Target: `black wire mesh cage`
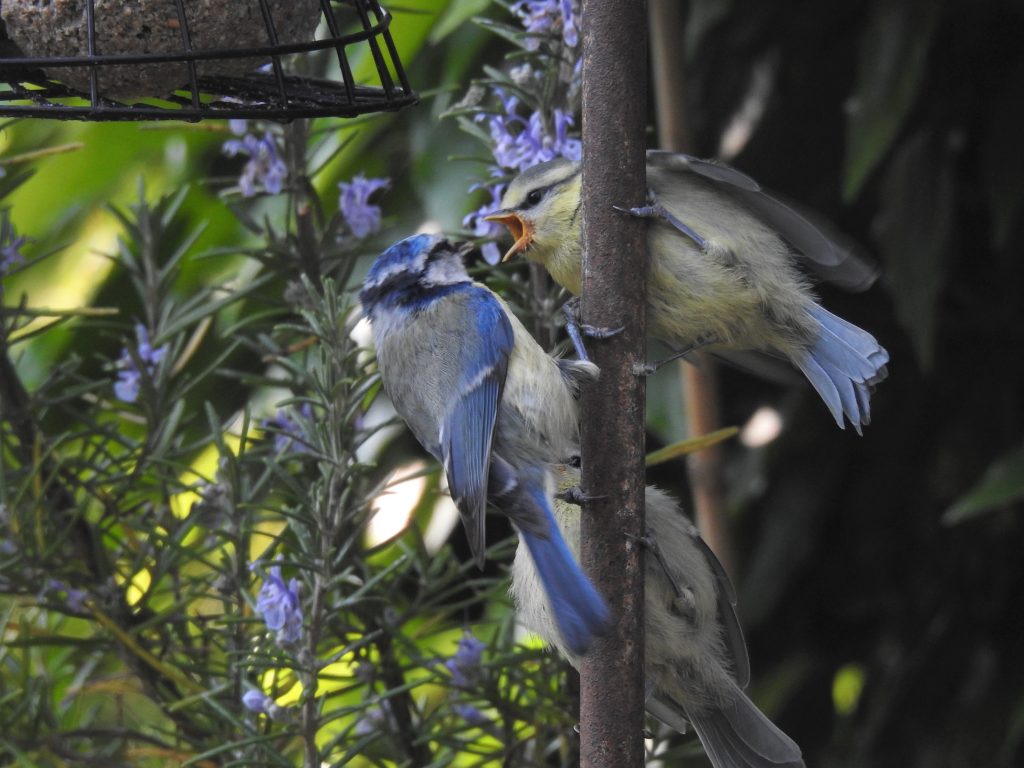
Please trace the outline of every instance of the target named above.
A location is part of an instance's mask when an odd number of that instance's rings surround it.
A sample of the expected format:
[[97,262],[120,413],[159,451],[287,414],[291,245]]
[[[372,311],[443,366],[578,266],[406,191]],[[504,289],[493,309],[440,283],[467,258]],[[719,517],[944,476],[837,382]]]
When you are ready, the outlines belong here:
[[[98,121],[171,119],[193,122],[209,118],[258,118],[285,121],[300,117],[330,116],[349,117],[370,112],[395,110],[418,101],[402,66],[390,30],[391,16],[374,0],[0,0],[0,115]],[[374,71],[369,82],[356,82],[364,71]]]

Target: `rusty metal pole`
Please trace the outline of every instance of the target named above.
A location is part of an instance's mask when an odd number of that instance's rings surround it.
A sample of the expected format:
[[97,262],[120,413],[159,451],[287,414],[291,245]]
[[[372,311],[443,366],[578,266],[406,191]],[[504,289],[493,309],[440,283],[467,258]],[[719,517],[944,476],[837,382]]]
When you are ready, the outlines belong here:
[[581,765],[585,768],[642,768],[644,761],[643,722],[644,711],[643,550],[635,538],[644,534],[645,382],[632,368],[646,359],[645,222],[617,212],[612,206],[641,206],[646,199],[645,162],[647,31],[646,3],[641,0],[582,0],[583,79],[582,126],[584,152],[582,178],[582,233],[583,243],[582,320],[587,325],[624,330],[608,339],[590,341],[591,356],[601,369],[600,381],[585,390],[582,402],[583,491],[595,498],[584,505],[582,557],[589,574],[607,599],[616,621],[610,634],[598,640],[581,665]]

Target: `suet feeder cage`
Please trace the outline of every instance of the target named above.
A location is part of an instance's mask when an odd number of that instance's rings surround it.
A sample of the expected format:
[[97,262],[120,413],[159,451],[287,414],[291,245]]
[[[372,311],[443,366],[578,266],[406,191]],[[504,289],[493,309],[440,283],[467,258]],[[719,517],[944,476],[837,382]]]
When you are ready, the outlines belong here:
[[[403,68],[390,32],[391,16],[374,0],[0,0],[0,115],[98,121],[154,120],[167,119],[194,122],[209,118],[246,118],[288,121],[295,118],[325,116],[350,117],[375,111],[393,111],[418,101]],[[374,71],[368,82],[359,73]]]

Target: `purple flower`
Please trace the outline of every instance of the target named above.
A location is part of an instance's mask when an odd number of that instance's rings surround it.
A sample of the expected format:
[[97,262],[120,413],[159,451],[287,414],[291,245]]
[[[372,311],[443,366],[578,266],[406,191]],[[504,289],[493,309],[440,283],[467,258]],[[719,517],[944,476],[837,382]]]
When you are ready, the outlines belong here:
[[382,729],[389,730],[397,730],[391,711],[390,701],[384,700],[377,705],[368,708],[364,711],[355,725],[355,735],[360,736],[368,736]]
[[544,37],[561,36],[566,45],[574,48],[578,43],[578,34],[574,9],[572,0],[524,0],[513,6],[513,12],[519,17],[530,36],[526,42],[526,49],[536,50]]
[[452,707],[456,714],[468,724],[474,726],[483,726],[492,722],[479,709],[472,705],[461,703],[457,703]]
[[479,115],[476,120],[486,120],[490,135],[494,143],[493,154],[498,166],[520,172],[534,165],[560,157],[578,160],[582,154],[582,144],[579,139],[568,135],[568,128],[573,125],[572,116],[559,109],[553,110],[551,126],[546,126],[541,112],[534,112],[527,117],[520,115],[518,99],[514,96],[506,96],[502,89],[496,87],[495,92],[501,102],[505,114]]
[[456,653],[445,662],[444,666],[451,673],[453,684],[458,687],[469,687],[478,676],[480,663],[483,651],[486,647],[485,643],[477,639],[472,633],[467,631],[459,641]]
[[381,208],[368,202],[370,197],[376,190],[389,188],[390,180],[385,178],[367,179],[362,174],[355,176],[349,183],[343,182],[339,183],[340,194],[339,209],[354,237],[361,239],[378,231],[381,226]]
[[85,603],[88,596],[85,591],[75,588],[67,587],[65,591],[66,593],[66,604],[69,609],[77,613],[81,613],[85,612],[86,607]]
[[123,402],[132,403],[138,399],[143,370],[138,367],[138,363],[142,364],[146,375],[152,377],[156,368],[165,357],[169,348],[165,345],[154,349],[150,342],[148,331],[144,325],[137,323],[135,329],[137,344],[134,357],[126,347],[122,352],[117,364],[118,368],[117,381],[114,386],[115,396]]
[[[507,171],[521,172],[534,165],[560,157],[578,161],[582,155],[582,144],[579,139],[568,135],[568,130],[573,124],[572,116],[559,109],[553,111],[551,125],[547,126],[540,112],[534,112],[527,117],[519,113],[519,99],[496,87],[495,93],[502,105],[503,113],[477,115],[477,121],[486,121],[493,144],[492,153],[497,165],[490,170],[491,177],[504,178]],[[468,190],[485,189],[491,193],[491,199],[463,219],[463,226],[472,229],[475,236],[493,238],[500,234],[500,226],[482,219],[498,209],[505,185],[499,181],[489,185],[475,184]],[[493,265],[500,260],[500,253],[495,243],[487,243],[483,250],[485,259]]]
[[[505,187],[503,183],[499,182],[490,185],[479,183],[471,185],[468,191],[472,192],[478,189],[485,189],[490,193],[491,199],[479,208],[466,215],[462,221],[463,228],[472,229],[474,236],[493,238],[497,237],[502,231],[501,226],[493,222],[484,221],[484,217],[498,210]],[[493,242],[487,242],[481,250],[487,263],[494,265],[500,261],[501,255],[497,245]],[[491,175],[500,175],[501,171],[497,168],[492,168]]]
[[256,610],[260,615],[268,628],[276,633],[277,642],[282,645],[295,643],[301,638],[303,617],[299,595],[300,583],[293,577],[286,586],[281,576],[279,566],[272,566],[265,577],[256,601]]
[[64,593],[64,602],[68,609],[77,613],[81,613],[85,612],[85,602],[88,596],[86,592],[82,590],[68,586],[62,581],[55,579],[49,579],[45,584],[40,594],[40,598],[50,593]]
[[260,183],[268,194],[279,194],[282,190],[288,174],[287,166],[280,157],[272,134],[267,132],[261,137],[246,132],[246,120],[232,120],[230,123],[231,131],[241,138],[226,141],[223,145],[223,152],[231,158],[241,154],[248,155],[249,159],[243,169],[238,183],[244,197],[251,197],[255,195]]
[[4,238],[4,242],[0,242],[0,276],[4,275],[8,270],[17,265],[22,263],[26,260],[20,250],[27,241],[27,237],[13,237],[13,230],[12,230],[10,239]]
[[257,714],[264,714],[272,718],[279,715],[283,709],[270,697],[260,690],[256,689],[251,689],[242,696],[242,704],[250,711]]
[[[283,408],[278,410],[275,416],[262,422],[262,427],[273,433],[273,442],[276,452],[283,452],[291,448],[298,453],[303,453],[307,451],[308,440],[305,430],[300,422],[293,418],[289,409]],[[297,410],[299,416],[307,422],[312,422],[314,416],[311,404],[307,402],[302,404]]]

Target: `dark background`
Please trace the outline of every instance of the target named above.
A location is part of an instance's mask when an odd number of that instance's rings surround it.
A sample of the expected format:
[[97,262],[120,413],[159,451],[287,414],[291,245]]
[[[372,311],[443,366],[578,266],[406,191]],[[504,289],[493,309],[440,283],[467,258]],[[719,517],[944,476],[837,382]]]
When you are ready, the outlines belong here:
[[[808,386],[796,393],[727,369],[720,371],[723,424],[740,424],[768,398],[784,415],[781,437],[761,450],[726,447],[725,478],[739,558],[740,609],[751,648],[755,697],[781,697],[774,720],[802,745],[807,765],[894,766],[1024,766],[1024,609],[1024,529],[1021,512],[1024,470],[1018,450],[1022,440],[1022,312],[1021,139],[1024,134],[1024,10],[1018,2],[896,2],[691,2],[683,87],[693,154],[710,157],[759,65],[773,69],[762,120],[732,164],[771,187],[822,212],[868,248],[883,269],[878,284],[856,296],[821,286],[826,306],[873,333],[891,354],[890,374],[873,398],[873,422],[862,437],[838,430]],[[864,686],[854,706],[837,708],[829,695],[840,670]],[[978,483],[994,463],[1004,482],[991,495]],[[683,483],[677,467],[652,473],[663,486]]]

